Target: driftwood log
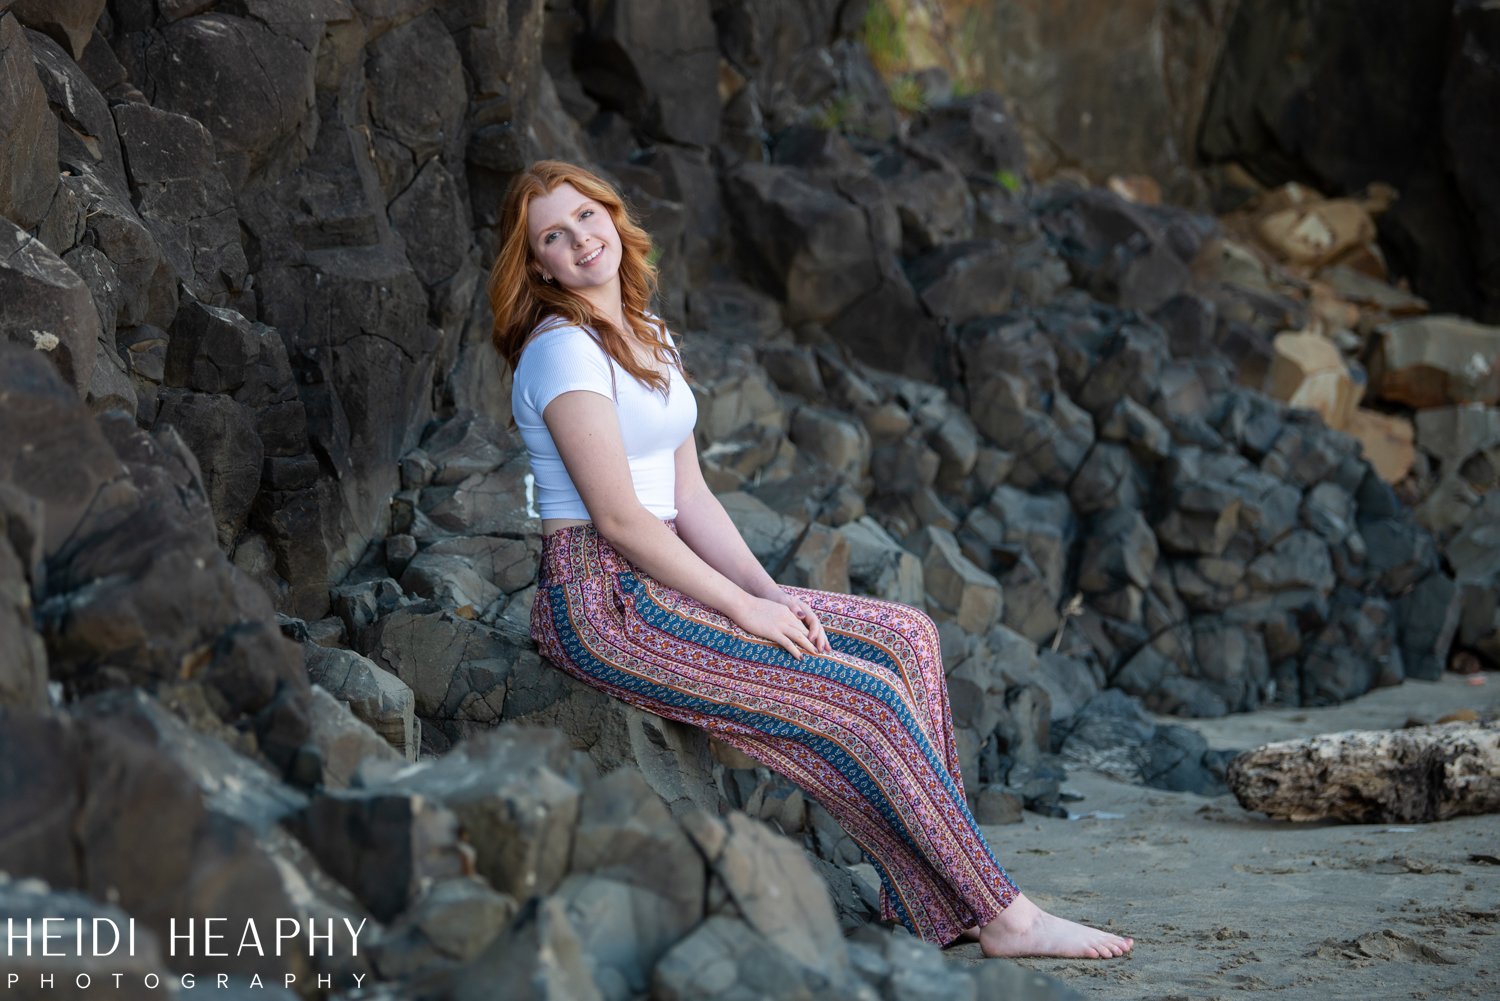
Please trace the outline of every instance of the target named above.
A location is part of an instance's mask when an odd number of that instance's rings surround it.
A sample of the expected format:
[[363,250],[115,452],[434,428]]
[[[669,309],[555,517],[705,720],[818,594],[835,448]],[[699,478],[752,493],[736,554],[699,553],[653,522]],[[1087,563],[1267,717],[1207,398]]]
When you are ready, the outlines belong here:
[[1228,764],[1226,781],[1243,807],[1287,820],[1333,820],[1361,823],[1412,823],[1500,811],[1500,723],[1481,725],[1437,725],[1387,731],[1349,731],[1269,744],[1241,753]]

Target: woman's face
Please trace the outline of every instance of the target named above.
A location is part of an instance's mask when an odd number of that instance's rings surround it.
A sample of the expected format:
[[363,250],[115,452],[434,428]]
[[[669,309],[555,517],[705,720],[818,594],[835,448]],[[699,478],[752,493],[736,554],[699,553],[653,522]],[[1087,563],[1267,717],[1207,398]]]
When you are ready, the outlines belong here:
[[528,213],[528,236],[537,267],[543,275],[570,289],[585,289],[600,286],[617,279],[621,258],[620,240],[611,216],[605,206],[587,197],[568,182],[562,182],[549,193],[532,198]]

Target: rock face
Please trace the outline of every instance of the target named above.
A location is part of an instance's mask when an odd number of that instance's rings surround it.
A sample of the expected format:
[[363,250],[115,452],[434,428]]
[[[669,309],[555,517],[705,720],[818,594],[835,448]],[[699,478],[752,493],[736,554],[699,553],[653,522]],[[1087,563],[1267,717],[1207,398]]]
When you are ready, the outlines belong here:
[[1398,731],[1358,731],[1264,745],[1232,759],[1228,769],[1229,786],[1245,809],[1262,811],[1279,820],[1339,820],[1354,823],[1418,823],[1500,810],[1500,727],[1445,724]]
[[[1496,12],[1482,3],[1409,4],[1386,2],[1353,6],[1328,0],[1310,0],[1265,11],[1239,4],[1226,34],[1222,58],[1203,117],[1199,149],[1208,160],[1234,159],[1268,184],[1297,179],[1337,194],[1353,194],[1376,180],[1396,186],[1401,198],[1381,225],[1383,242],[1399,273],[1411,276],[1415,290],[1440,308],[1500,321],[1500,289],[1495,271],[1495,193],[1476,180],[1496,163],[1494,118],[1479,111],[1500,85],[1492,57],[1500,43]],[[1371,62],[1373,52],[1390,54]]]
[[[1397,291],[1352,277],[1363,243],[1317,274],[1337,294],[1298,300],[1213,218],[1145,199],[1146,184],[1032,183],[1017,103],[992,92],[932,95],[902,112],[855,36],[862,5],[836,3],[212,2],[14,3],[0,8],[0,744],[0,870],[45,879],[78,910],[140,913],[155,934],[179,905],[367,920],[360,965],[286,956],[287,971],[368,972],[391,996],[489,997],[498,977],[549,998],[734,997],[738,985],[770,981],[807,997],[1060,996],[997,962],[974,975],[878,925],[880,877],[821,805],[751,760],[576,682],[540,659],[527,632],[542,538],[481,280],[496,250],[498,204],[512,176],[534,158],[563,156],[616,180],[655,238],[663,312],[682,336],[705,476],[759,561],[788,584],[871,594],[925,608],[939,626],[967,790],[987,823],[1060,812],[1066,764],[1104,762],[1111,739],[1131,738],[1119,773],[1171,788],[1215,789],[1220,762],[1174,728],[1144,725],[1139,707],[1193,716],[1332,701],[1443,670],[1453,650],[1500,662],[1495,524],[1500,455],[1487,383],[1405,326],[1442,325]],[[1368,385],[1426,384],[1410,372],[1443,369],[1442,406],[1420,412],[1402,457],[1338,430],[1362,384],[1350,342],[1379,328],[1388,346]],[[1080,39],[1169,14],[1159,31],[1194,39],[1226,6],[1143,3],[1080,24]],[[1209,50],[1148,69],[1175,135]],[[1316,323],[1343,362],[1343,382],[1276,337]],[[1296,407],[1259,392],[1273,368]],[[1058,16],[1038,4],[1008,4],[1037,23]]]

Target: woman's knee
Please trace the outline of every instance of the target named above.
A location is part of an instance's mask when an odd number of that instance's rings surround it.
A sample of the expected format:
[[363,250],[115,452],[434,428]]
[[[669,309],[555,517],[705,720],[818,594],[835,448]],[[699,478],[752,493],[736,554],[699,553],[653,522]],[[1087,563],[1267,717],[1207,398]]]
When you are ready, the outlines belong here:
[[886,601],[882,603],[888,625],[914,647],[920,649],[930,647],[936,652],[939,636],[938,626],[933,618],[924,610],[915,606],[897,602]]

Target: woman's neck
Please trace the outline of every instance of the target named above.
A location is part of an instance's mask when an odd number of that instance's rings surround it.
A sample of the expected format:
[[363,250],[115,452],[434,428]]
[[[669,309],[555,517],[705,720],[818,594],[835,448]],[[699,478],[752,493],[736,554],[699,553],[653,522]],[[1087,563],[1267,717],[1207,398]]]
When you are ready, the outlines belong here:
[[607,284],[577,291],[579,295],[584,298],[600,317],[614,324],[622,333],[626,333],[631,329],[625,319],[619,280],[617,278]]

